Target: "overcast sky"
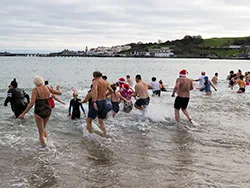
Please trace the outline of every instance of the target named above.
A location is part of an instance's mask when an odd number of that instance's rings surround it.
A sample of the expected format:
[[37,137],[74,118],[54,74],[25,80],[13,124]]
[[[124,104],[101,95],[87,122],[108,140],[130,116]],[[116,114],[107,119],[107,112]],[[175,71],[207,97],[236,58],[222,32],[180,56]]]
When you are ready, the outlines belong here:
[[84,50],[86,46],[90,47],[105,46],[110,46],[140,41],[145,42],[155,42],[160,38],[162,41],[180,39],[187,35],[200,35],[204,38],[221,37],[237,37],[250,35],[250,0],[146,0],[43,0],[0,0],[1,5],[0,12],[0,51],[38,51],[51,52],[62,51],[63,49],[76,50]]

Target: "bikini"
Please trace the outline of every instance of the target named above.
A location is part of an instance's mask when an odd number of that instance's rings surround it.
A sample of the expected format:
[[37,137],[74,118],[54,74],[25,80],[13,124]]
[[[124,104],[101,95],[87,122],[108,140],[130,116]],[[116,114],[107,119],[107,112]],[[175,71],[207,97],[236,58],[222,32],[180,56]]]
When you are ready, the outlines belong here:
[[35,114],[44,119],[49,117],[51,114],[51,107],[49,103],[49,98],[44,99],[40,99],[40,98],[37,88],[35,88],[37,92],[38,99],[36,99],[35,104],[35,108],[34,110]]

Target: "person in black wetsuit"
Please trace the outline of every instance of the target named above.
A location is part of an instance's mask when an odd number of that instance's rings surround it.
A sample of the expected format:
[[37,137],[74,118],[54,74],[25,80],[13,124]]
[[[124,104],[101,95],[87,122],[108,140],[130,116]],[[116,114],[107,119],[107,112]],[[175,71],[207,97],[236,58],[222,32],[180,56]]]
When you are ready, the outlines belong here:
[[13,80],[14,81],[11,81],[7,95],[7,97],[4,103],[4,106],[7,106],[8,102],[10,102],[12,111],[13,111],[16,117],[16,118],[26,109],[27,105],[30,101],[30,98],[28,94],[23,90],[19,88],[17,88],[18,84],[16,81],[15,77]]
[[[80,117],[80,108],[81,108],[85,116],[86,116],[86,115],[85,111],[81,102],[81,99],[77,98],[78,96],[78,95],[77,91],[74,91],[73,96],[75,98],[71,99],[69,107],[69,117],[70,115],[72,120],[76,118],[79,119]],[[72,114],[71,115],[71,110],[72,106],[73,108]]]

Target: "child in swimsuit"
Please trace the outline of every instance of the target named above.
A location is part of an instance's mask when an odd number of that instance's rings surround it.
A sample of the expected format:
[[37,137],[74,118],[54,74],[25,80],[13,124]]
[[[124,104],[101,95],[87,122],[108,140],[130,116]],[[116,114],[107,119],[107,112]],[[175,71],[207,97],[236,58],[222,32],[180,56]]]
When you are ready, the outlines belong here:
[[[71,99],[69,107],[69,117],[70,115],[72,120],[78,118],[76,119],[80,119],[80,107],[83,112],[85,116],[86,116],[86,115],[85,111],[81,102],[81,99],[78,98],[78,92],[76,91],[73,92],[73,97],[75,98]],[[71,112],[71,108],[73,108],[72,115]]]
[[113,113],[113,117],[115,117],[116,113],[120,112],[119,111],[119,104],[121,100],[123,100],[127,102],[129,101],[121,95],[119,91],[118,93],[116,90],[117,89],[116,84],[112,84],[111,87],[113,89],[114,93],[112,93],[110,97],[111,99]]

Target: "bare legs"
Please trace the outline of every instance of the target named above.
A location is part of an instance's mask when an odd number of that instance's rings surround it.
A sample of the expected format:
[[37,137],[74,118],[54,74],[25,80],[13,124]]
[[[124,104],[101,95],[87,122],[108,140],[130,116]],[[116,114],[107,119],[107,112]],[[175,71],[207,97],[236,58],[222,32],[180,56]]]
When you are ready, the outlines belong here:
[[144,108],[135,104],[134,106],[138,109],[141,110],[145,109]]
[[191,117],[190,117],[188,112],[187,109],[182,109],[182,111],[186,117],[187,117],[190,122],[191,122]]
[[[175,117],[176,121],[180,121],[180,109],[175,109]],[[182,109],[182,111],[186,117],[187,117],[190,122],[191,122],[192,119],[191,118],[189,115],[188,111],[186,110],[188,109]]]
[[87,121],[87,130],[90,132],[88,133],[92,133],[92,119],[88,117],[86,121]]
[[[99,119],[98,117],[99,124],[100,124],[103,131],[104,138],[105,137],[107,136],[107,131],[105,123],[103,119]],[[92,119],[91,118],[87,118],[87,130],[90,132],[88,133],[92,133]]]
[[45,119],[42,118],[35,114],[35,118],[39,134],[39,136],[40,142],[42,146],[46,146],[44,138],[44,136],[47,140],[48,138],[48,134],[46,130],[45,130],[47,122],[48,122],[49,118],[49,117]]
[[104,138],[105,137],[107,136],[107,132],[105,123],[103,119],[97,119],[99,120],[99,124],[100,124],[104,134]]

